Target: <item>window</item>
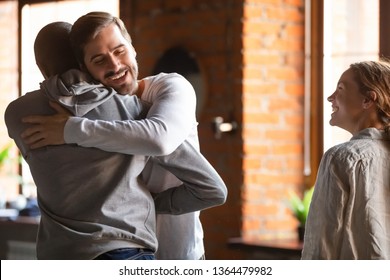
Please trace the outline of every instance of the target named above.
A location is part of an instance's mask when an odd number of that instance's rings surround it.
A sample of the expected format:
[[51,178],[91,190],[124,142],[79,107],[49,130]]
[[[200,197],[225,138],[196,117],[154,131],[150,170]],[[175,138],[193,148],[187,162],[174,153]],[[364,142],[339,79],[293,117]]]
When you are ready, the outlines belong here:
[[348,68],[351,63],[366,60],[377,60],[379,52],[379,0],[328,0],[324,2],[324,84],[323,109],[324,127],[323,131],[324,147],[324,151],[335,145],[346,141],[351,138],[351,134],[337,127],[331,127],[328,123],[332,109],[326,98],[333,93],[340,75]]
[[[337,127],[330,127],[329,122],[331,110],[327,97],[333,93],[340,75],[347,69],[352,62],[364,60],[376,60],[379,56],[379,34],[385,34],[384,30],[379,31],[379,5],[382,9],[387,1],[371,0],[306,0],[305,4],[306,10],[306,45],[305,62],[306,76],[305,81],[306,85],[305,96],[305,130],[306,134],[305,141],[305,174],[307,178],[307,187],[314,184],[319,163],[324,152],[331,147],[351,139],[351,134]],[[380,47],[385,50],[390,49],[390,44],[385,40]],[[387,24],[383,24],[382,29],[387,28]]]

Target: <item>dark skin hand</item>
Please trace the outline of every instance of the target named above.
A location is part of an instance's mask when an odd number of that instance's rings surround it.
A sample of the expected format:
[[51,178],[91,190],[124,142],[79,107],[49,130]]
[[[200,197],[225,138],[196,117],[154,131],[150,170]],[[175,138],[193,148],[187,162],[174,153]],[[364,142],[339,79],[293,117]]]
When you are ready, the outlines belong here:
[[21,136],[26,144],[32,149],[36,149],[50,145],[58,145],[65,144],[64,137],[64,128],[67,121],[71,115],[71,113],[59,105],[58,103],[50,101],[50,106],[57,111],[57,114],[51,115],[31,115],[23,118],[22,121],[23,123],[32,124],[27,129],[22,132]]

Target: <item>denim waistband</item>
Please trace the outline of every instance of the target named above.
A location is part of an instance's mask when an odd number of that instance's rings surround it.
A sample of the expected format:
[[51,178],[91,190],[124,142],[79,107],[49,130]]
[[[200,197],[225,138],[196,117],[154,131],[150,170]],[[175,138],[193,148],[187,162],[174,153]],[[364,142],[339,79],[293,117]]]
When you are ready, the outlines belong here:
[[154,252],[152,250],[144,248],[120,248],[102,254],[98,256],[95,260],[154,260],[155,258]]

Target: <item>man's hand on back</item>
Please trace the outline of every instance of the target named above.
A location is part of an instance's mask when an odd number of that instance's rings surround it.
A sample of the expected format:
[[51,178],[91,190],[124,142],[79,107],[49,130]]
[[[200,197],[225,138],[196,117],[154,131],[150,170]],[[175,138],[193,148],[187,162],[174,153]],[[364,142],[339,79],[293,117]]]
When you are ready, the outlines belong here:
[[27,145],[32,149],[44,147],[50,145],[58,145],[65,144],[64,137],[64,128],[67,121],[71,115],[68,111],[55,102],[50,102],[50,106],[56,110],[58,114],[50,115],[33,115],[25,117],[22,120],[23,123],[31,124],[21,135]]

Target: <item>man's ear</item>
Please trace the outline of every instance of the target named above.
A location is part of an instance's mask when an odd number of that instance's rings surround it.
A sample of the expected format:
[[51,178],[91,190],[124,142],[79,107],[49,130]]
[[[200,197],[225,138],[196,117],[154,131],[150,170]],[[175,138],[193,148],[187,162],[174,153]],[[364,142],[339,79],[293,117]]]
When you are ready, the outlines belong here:
[[83,72],[88,72],[87,68],[86,68],[85,64],[83,64],[79,63],[79,66],[80,70],[85,71]]
[[363,108],[365,109],[370,108],[373,104],[374,106],[376,99],[377,101],[377,95],[375,91],[368,91],[368,93],[367,97],[364,98],[363,103]]
[[49,72],[43,64],[36,62],[38,63],[36,63],[38,67],[44,78],[45,79],[46,79],[50,76]]
[[137,53],[133,45],[131,45],[131,48],[133,52],[135,58],[137,55]]

